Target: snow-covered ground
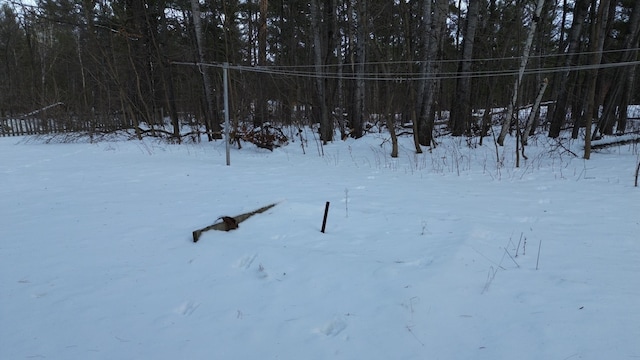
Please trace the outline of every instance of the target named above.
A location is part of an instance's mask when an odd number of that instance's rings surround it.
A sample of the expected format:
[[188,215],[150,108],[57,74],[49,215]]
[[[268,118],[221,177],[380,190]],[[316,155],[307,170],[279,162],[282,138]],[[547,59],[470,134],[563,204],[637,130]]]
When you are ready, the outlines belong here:
[[[0,359],[331,359],[640,359],[640,188],[632,187],[640,150],[634,143],[597,151],[588,162],[569,154],[568,149],[581,156],[580,144],[537,138],[516,169],[512,142],[499,150],[501,165],[496,161],[496,149],[489,138],[483,147],[468,148],[464,139],[440,138],[440,147],[417,156],[409,138],[401,138],[400,158],[389,158],[390,144],[385,135],[371,135],[359,140],[338,141],[320,148],[310,135],[304,153],[299,141],[271,152],[248,145],[231,153],[231,166],[225,166],[224,142],[171,145],[152,140],[46,144],[29,138],[0,138]],[[212,224],[219,216],[240,214],[274,202],[279,205],[240,224],[240,229],[229,232],[209,231],[193,244],[191,231]],[[331,204],[325,233],[320,232],[326,200]]]

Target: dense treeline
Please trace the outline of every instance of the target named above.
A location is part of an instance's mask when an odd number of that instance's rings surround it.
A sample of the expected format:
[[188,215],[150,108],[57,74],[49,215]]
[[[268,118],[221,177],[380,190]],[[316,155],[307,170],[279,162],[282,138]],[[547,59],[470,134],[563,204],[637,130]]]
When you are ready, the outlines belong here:
[[[206,129],[209,139],[220,138],[223,115],[222,63],[229,63],[230,117],[235,128],[264,124],[319,124],[320,138],[329,142],[335,135],[361,137],[373,121],[390,128],[411,123],[417,146],[431,144],[435,125],[443,123],[453,135],[487,134],[491,111],[504,108],[503,125],[509,130],[532,132],[544,124],[549,136],[558,137],[563,129],[572,127],[576,138],[587,123],[594,123],[585,136],[592,137],[626,131],[628,104],[640,101],[637,67],[640,32],[640,0],[357,0],[312,0],[308,2],[276,0],[211,1],[183,0],[39,0],[34,2],[4,1],[0,9],[0,117],[8,127],[9,119],[30,117],[43,120],[39,126],[70,131],[89,128],[98,131],[135,128],[140,137],[146,132],[180,138],[193,129]],[[548,111],[539,116],[540,108],[534,105],[534,116],[516,121],[520,108],[537,103],[548,104]]]

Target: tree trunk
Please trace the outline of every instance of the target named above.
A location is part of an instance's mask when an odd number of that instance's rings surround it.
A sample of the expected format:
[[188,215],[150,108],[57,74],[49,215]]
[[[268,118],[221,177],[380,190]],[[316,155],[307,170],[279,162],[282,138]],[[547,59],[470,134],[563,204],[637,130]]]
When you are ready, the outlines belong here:
[[[613,119],[616,108],[619,110],[618,117],[624,116],[626,118],[626,104],[628,105],[632,80],[635,66],[624,66],[616,69],[609,95],[607,100],[604,105],[602,115],[593,134],[592,139],[605,134],[612,134],[613,125],[615,121]],[[628,31],[624,38],[623,48],[626,50],[622,53],[620,61],[622,63],[632,62],[637,56],[637,51],[640,35],[640,1],[636,1],[631,14]],[[619,133],[624,131],[624,125],[622,129],[618,129]],[[626,120],[622,121],[626,126]],[[624,89],[628,89],[625,93]],[[624,115],[622,109],[624,107]]]
[[[408,116],[412,123],[413,137],[413,141],[416,153],[420,154],[422,151],[418,136],[418,122],[416,109],[417,109],[416,87],[413,82],[408,86],[407,93],[408,101],[404,111],[408,112]],[[410,5],[403,1],[399,2],[400,14],[403,20],[403,32],[402,36],[407,39],[412,39],[414,36],[415,30],[412,19],[412,10]],[[410,41],[406,41],[403,48],[404,52],[407,54],[407,72],[413,72],[414,66],[413,56],[414,52],[413,43]],[[422,82],[414,82],[418,84]]]
[[501,132],[497,140],[498,145],[503,146],[505,138],[510,128],[514,111],[517,105],[519,90],[526,67],[528,62],[530,51],[534,36],[544,3],[544,0],[538,0],[536,7],[535,14],[531,22],[523,52],[523,53],[517,79],[514,83],[513,89],[512,98],[507,107],[507,115],[503,120]]
[[168,52],[167,46],[168,40],[168,32],[166,15],[164,11],[160,11],[160,26],[159,41],[154,41],[156,42],[155,46],[157,51],[157,56],[160,60],[162,76],[164,87],[165,102],[167,107],[173,130],[173,139],[179,143],[181,142],[180,127],[175,98],[175,88],[174,84],[173,71],[166,55]]
[[[602,53],[604,42],[604,35],[609,7],[609,0],[601,0],[598,7],[597,16],[592,19],[591,27],[590,46],[589,50],[592,55],[590,64],[595,66],[600,64],[602,59]],[[589,71],[588,86],[585,114],[585,136],[584,159],[589,159],[591,150],[591,131],[593,120],[594,108],[596,93],[596,83],[599,69],[595,68]],[[593,0],[592,8],[595,9],[597,0]]]
[[417,114],[418,118],[418,139],[420,144],[424,146],[430,146],[432,142],[433,138],[434,117],[433,112],[435,99],[435,95],[438,83],[437,77],[440,69],[440,64],[436,61],[447,14],[448,4],[448,0],[435,0],[432,15],[432,1],[428,0],[423,3],[422,19],[424,56],[421,63],[421,69],[420,71],[422,78],[419,85]]
[[367,0],[357,0],[356,21],[356,56],[355,58],[356,62],[355,71],[356,81],[354,95],[354,109],[351,120],[352,126],[352,137],[359,138],[363,136],[364,109],[365,107],[365,83],[364,76],[366,56],[366,45],[368,33],[366,28],[367,20]]
[[[336,105],[337,111],[336,115],[340,133],[341,140],[346,140],[348,136],[347,128],[345,122],[345,112],[346,107],[344,95],[345,93],[345,82],[343,78],[345,63],[345,58],[343,55],[343,37],[338,35],[337,38],[335,47],[337,62],[337,76],[338,74],[337,84]],[[335,21],[333,31],[334,34],[339,34],[340,29]],[[345,16],[341,12],[338,16]]]
[[[619,115],[616,128],[616,133],[621,135],[625,133],[628,119],[628,107],[630,103],[634,80],[636,76],[635,73],[635,68],[632,68],[629,72],[626,82],[625,90],[623,92],[621,103],[619,109]],[[638,44],[636,43],[635,47],[637,48]],[[637,54],[635,59],[637,60]]]
[[[385,122],[391,138],[392,148],[390,156],[394,158],[398,158],[398,144],[397,135],[395,129],[395,114],[392,108],[394,101],[394,93],[392,92],[390,84],[386,84],[385,88],[386,90],[385,95],[386,103],[383,112],[385,118]],[[388,65],[388,56],[383,55],[385,54],[377,42],[375,47],[381,60],[378,65],[381,73],[386,74],[390,73]]]
[[578,139],[579,135],[580,129],[584,124],[583,109],[584,111],[584,102],[586,98],[587,87],[584,72],[576,72],[576,78],[572,86],[570,91],[572,99],[570,106],[571,112],[571,123],[573,126],[571,137],[573,139]]
[[[392,105],[394,100],[394,96],[389,85],[386,88],[386,105],[385,109],[386,125],[389,132],[391,138],[392,148],[390,156],[393,158],[398,158],[398,141],[396,132],[395,127],[395,115],[392,109]],[[386,73],[389,70],[382,70]]]
[[213,89],[208,67],[204,66],[205,60],[204,43],[201,19],[201,14],[198,0],[191,0],[192,14],[194,24],[196,40],[198,51],[199,70],[202,78],[205,94],[205,98],[207,113],[205,122],[209,141],[222,138],[220,122],[213,120],[216,119],[213,98]]
[[452,131],[452,136],[459,136],[465,133],[470,133],[471,117],[471,78],[470,73],[472,68],[473,50],[475,34],[478,22],[479,14],[480,0],[475,1],[470,1],[468,9],[463,44],[462,57],[458,67],[460,77],[458,77],[456,85],[456,104],[452,107],[451,112],[450,126]]
[[[571,73],[570,69],[576,62],[578,56],[580,44],[580,39],[584,22],[588,14],[589,4],[589,0],[576,0],[574,7],[573,19],[570,32],[567,49],[563,54],[565,58],[564,66],[568,69],[559,75],[557,94],[555,98],[555,105],[550,122],[549,137],[553,138],[557,138],[560,134],[562,126],[565,122],[567,113],[567,105],[569,94],[569,76]],[[574,107],[572,111],[577,111]]]
[[[258,57],[257,66],[267,66],[267,22],[268,0],[259,0],[259,12],[258,35]],[[268,90],[266,84],[262,84],[255,89],[257,94],[256,103],[256,112],[254,115],[254,126],[260,126],[269,119],[268,104],[268,100],[267,96]]]
[[318,8],[318,0],[310,0],[310,13],[313,38],[313,44],[316,93],[316,102],[320,112],[320,138],[325,143],[332,141],[333,135],[333,128],[329,113],[323,60],[321,36],[320,16],[320,12]]
[[548,85],[548,80],[546,77],[541,84],[538,95],[535,101],[528,118],[524,132],[522,134],[522,145],[525,146],[528,144],[528,138],[532,132],[536,117],[537,112],[538,114],[540,104],[544,94]]

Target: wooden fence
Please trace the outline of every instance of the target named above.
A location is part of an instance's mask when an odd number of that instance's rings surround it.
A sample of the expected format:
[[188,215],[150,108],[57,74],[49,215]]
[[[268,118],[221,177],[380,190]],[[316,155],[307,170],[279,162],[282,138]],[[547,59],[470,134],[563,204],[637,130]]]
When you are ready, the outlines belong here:
[[60,126],[54,119],[49,119],[45,120],[34,118],[28,118],[24,119],[2,119],[0,123],[0,136],[13,136],[30,135],[54,133],[59,132],[63,132],[64,127]]
[[97,116],[89,120],[80,120],[78,116],[70,115],[66,110],[66,105],[61,102],[56,102],[20,116],[0,118],[0,136],[16,136],[50,134],[75,132],[96,133],[105,133],[123,129],[132,129],[134,125],[132,121],[125,119],[117,114],[112,114],[104,116]]
[[4,119],[0,119],[0,137],[11,136],[34,135],[63,133],[76,132],[85,132],[89,133],[100,132],[110,132],[125,129],[132,129],[134,125],[132,122],[115,119],[111,121],[82,121],[70,118],[64,119],[28,117],[18,119],[14,118]]

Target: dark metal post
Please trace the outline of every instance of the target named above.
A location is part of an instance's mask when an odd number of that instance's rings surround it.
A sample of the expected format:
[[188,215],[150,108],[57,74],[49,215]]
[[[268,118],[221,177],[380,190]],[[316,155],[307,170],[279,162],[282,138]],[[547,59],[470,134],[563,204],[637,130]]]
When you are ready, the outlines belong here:
[[326,224],[330,203],[331,202],[327,201],[325,207],[324,215],[323,220],[321,231],[323,233],[325,233]]

